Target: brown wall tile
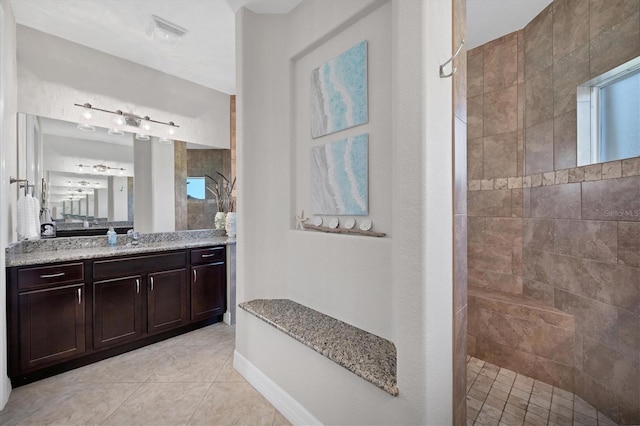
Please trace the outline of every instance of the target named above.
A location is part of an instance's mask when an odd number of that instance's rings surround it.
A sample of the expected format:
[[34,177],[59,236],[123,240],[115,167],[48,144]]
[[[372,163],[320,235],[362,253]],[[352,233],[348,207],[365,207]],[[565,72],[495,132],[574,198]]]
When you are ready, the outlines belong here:
[[467,241],[467,215],[455,215],[455,235],[454,260],[455,270],[454,281],[455,285],[454,290],[454,312],[458,311],[467,304],[467,272],[468,268],[467,251],[468,242]]
[[484,244],[485,238],[484,240],[485,217],[475,217],[469,216],[467,219],[467,233],[468,243],[479,244]]
[[469,268],[478,271],[488,271],[506,274],[511,274],[512,268],[512,251],[511,246],[479,245],[470,244],[469,243],[467,251]]
[[634,366],[619,353],[601,343],[585,337],[583,344],[583,372],[593,378],[611,392],[617,395],[627,395],[640,396],[640,383],[638,365]]
[[552,119],[554,115],[554,98],[553,67],[549,66],[526,81],[525,88],[525,129],[535,125]]
[[512,37],[504,42],[496,44],[492,43],[485,45],[484,54],[484,93],[489,92],[510,87],[517,84],[518,71],[517,68],[518,63],[517,50],[517,33],[511,33],[516,37]]
[[583,288],[583,294],[588,297],[617,307],[634,313],[640,311],[640,269],[621,265],[586,260],[584,261]]
[[639,268],[640,268],[640,222],[618,222],[618,263]]
[[640,27],[639,14],[636,13],[621,21],[610,29],[605,31],[593,39],[590,44],[590,76],[593,78],[639,55],[640,53]]
[[573,51],[577,48],[589,42],[589,2],[582,0],[554,0],[553,5],[553,52],[554,60],[557,60]]
[[467,174],[468,180],[474,180],[483,179],[484,176],[483,171],[483,138],[478,138],[474,139],[468,139],[467,144]]
[[545,324],[537,321],[533,321],[479,308],[472,307],[469,311],[469,332],[479,339],[491,341],[546,358],[565,365],[573,366],[573,346],[574,340],[573,329],[569,330]]
[[530,175],[553,170],[553,119],[527,129],[525,135],[525,175]]
[[523,244],[526,248],[545,251],[552,251],[554,246],[553,220],[549,219],[542,219],[528,218],[523,220]]
[[588,44],[581,47],[554,63],[553,68],[554,100],[554,115],[558,116],[572,110],[576,109],[577,102],[576,93],[576,87],[581,84],[589,80],[589,46]]
[[577,162],[577,121],[576,110],[573,110],[554,119],[554,170],[560,170],[575,167]]
[[582,183],[582,218],[587,219],[613,220],[634,221],[640,221],[640,176],[588,182]]
[[522,219],[516,218],[493,218],[487,217],[484,224],[484,244],[493,245],[503,245],[507,246],[522,245]]
[[617,262],[617,226],[615,222],[600,221],[574,220],[554,220],[554,252],[589,259],[615,263]]
[[[466,370],[467,346],[466,342],[467,338],[467,306],[458,311],[454,318],[454,330],[455,334],[454,347],[454,377],[453,390],[454,406],[466,405],[467,381]],[[466,414],[462,418],[463,422],[457,422],[462,425],[466,424]]]
[[484,271],[469,269],[468,272],[468,288],[482,289],[490,291],[494,291],[517,294],[522,294],[522,277],[509,274],[505,274],[489,271]]
[[525,78],[528,80],[534,75],[552,64],[553,58],[553,24],[552,5],[550,5],[528,24],[524,30],[525,72]]
[[554,290],[553,286],[543,283],[532,280],[527,279],[523,279],[523,294],[528,298],[547,305],[552,307],[554,304]]
[[468,99],[467,108],[467,137],[470,139],[482,138],[483,134],[483,120],[484,96],[480,95]]
[[509,133],[485,137],[483,143],[484,147],[483,160],[484,179],[503,177],[517,176],[518,145],[517,132],[514,131]]
[[484,121],[484,136],[488,136],[517,131],[517,85],[511,87],[484,94],[484,113],[483,117]]
[[616,348],[618,339],[617,336],[617,310],[612,306],[556,288],[554,291],[554,299],[555,307],[563,311],[574,315],[576,323],[576,331],[586,336],[590,337],[610,346]]
[[615,396],[602,385],[586,374],[579,369],[575,369],[574,372],[575,387],[576,391],[583,399],[603,412],[611,419],[618,422],[619,417],[617,407],[617,400]]
[[511,190],[475,191],[468,192],[468,216],[474,216],[511,217]]
[[481,359],[545,382],[569,391],[573,391],[573,367],[556,363],[548,359],[515,349],[509,346],[499,344],[499,343],[479,338],[476,338],[476,356]]
[[482,47],[471,50],[467,56],[467,97],[473,97],[484,93],[484,49]]
[[523,218],[523,189],[512,189],[512,198],[511,196],[512,204],[512,217],[517,218]]
[[559,185],[531,188],[531,217],[542,218],[558,218],[579,219],[580,215],[581,197],[580,184],[568,184],[564,185]]
[[640,3],[636,0],[590,0],[590,38],[592,39],[600,34],[614,26],[627,17],[639,11],[640,11]]
[[577,258],[546,252],[534,250],[524,250],[525,259],[523,263],[523,279],[530,280],[550,285],[558,289],[562,289],[575,294],[582,294],[582,260]]

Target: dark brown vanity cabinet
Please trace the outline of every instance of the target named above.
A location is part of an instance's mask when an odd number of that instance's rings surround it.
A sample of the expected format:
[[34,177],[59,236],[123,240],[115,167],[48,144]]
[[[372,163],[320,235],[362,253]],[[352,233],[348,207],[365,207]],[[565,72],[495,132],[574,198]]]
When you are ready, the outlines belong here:
[[186,269],[174,270],[149,274],[148,279],[148,308],[147,321],[149,334],[158,333],[187,323],[189,319],[188,316],[188,289],[186,281]]
[[[81,355],[85,352],[85,292],[83,263],[64,264],[22,269],[18,271],[13,270],[8,276],[14,280],[12,291],[8,293],[8,306],[10,359],[13,371],[30,371]],[[20,326],[16,327],[16,321]]]
[[124,343],[138,338],[142,333],[142,297],[141,292],[142,276],[134,276],[95,282],[93,284],[93,333],[94,347],[99,348]]
[[187,260],[186,251],[180,251],[153,255],[135,256],[124,258],[94,261],[93,266],[94,279],[93,290],[94,347],[98,348],[115,345],[138,339],[144,332],[153,333],[170,329],[184,324],[186,317],[186,292],[185,279]]
[[226,275],[225,252],[224,247],[214,247],[212,248],[191,250],[191,320],[196,321],[210,318],[224,313],[226,308]]
[[9,373],[14,385],[22,384],[161,340],[221,320],[226,308],[226,246],[215,246],[202,248],[104,258],[74,262],[23,267],[11,267],[7,269],[7,297]]

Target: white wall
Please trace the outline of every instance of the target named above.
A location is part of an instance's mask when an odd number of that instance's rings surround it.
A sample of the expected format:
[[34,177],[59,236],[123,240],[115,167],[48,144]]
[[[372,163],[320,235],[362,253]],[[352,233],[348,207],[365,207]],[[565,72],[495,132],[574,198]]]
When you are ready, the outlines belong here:
[[[395,342],[398,352],[398,397],[392,397],[240,309],[237,318],[236,351],[324,424],[450,424],[452,420],[452,231],[451,80],[438,79],[438,65],[451,55],[451,2],[447,0],[419,1],[304,1],[289,16],[257,15],[243,9],[237,13],[237,81],[238,211],[238,302],[259,298],[289,298]],[[306,185],[310,184],[305,170],[312,146],[307,125],[309,70],[364,39],[369,40],[369,124],[323,139],[322,143],[367,131],[370,135],[370,215],[377,230],[390,234],[382,239],[294,230],[294,214],[309,209]]]
[[145,233],[152,232],[171,232],[175,230],[175,209],[165,207],[175,205],[174,164],[174,151],[173,144],[167,145],[158,143],[157,140],[144,141],[134,140],[134,160],[136,173],[134,177],[134,226],[136,231]]
[[127,221],[128,215],[128,205],[127,176],[110,176],[108,179],[108,221]]
[[16,42],[16,25],[12,10],[7,0],[1,0],[0,5],[0,131],[2,138],[0,145],[0,287],[0,321],[0,407],[4,407],[10,395],[11,387],[7,374],[6,313],[5,315],[6,295],[5,247],[16,238],[13,224],[15,220],[16,184],[9,185],[9,176],[16,176],[17,168],[16,121],[17,99]]
[[[81,109],[72,105],[88,102],[99,108],[131,112],[163,122],[173,121],[181,127],[175,133],[175,139],[221,148],[229,149],[230,141],[229,95],[181,79],[29,28],[17,25],[18,79],[19,88],[18,111],[73,122],[79,121]],[[96,113],[96,121],[99,126],[108,128],[114,115]],[[165,136],[166,127],[161,126],[148,133],[157,136]]]

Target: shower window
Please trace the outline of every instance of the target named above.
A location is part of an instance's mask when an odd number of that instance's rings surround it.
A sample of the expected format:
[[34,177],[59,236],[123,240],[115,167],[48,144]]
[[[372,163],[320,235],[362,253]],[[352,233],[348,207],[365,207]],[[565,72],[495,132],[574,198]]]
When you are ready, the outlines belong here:
[[592,164],[640,156],[640,57],[633,60],[595,78],[578,87],[577,92],[578,100],[577,107],[578,129],[578,166]]

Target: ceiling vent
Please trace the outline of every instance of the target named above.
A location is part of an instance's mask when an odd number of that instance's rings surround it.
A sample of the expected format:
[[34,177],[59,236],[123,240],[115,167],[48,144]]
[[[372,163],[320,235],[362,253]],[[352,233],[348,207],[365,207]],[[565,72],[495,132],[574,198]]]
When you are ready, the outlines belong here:
[[188,30],[153,14],[149,21],[146,32],[148,36],[161,43],[173,46],[177,45],[177,44],[184,35],[188,33]]

